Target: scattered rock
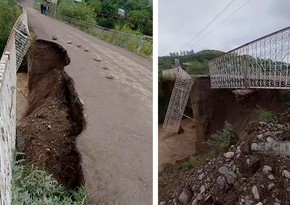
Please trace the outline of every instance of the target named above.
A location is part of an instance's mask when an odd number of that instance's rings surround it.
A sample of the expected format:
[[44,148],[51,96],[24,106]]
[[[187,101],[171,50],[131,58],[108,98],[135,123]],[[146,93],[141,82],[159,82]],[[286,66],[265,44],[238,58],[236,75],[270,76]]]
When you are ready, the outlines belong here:
[[56,36],[52,36],[52,40],[57,40],[57,37]]
[[160,205],[166,205],[166,201],[162,201],[161,203],[160,201]]
[[192,203],[192,205],[198,205],[198,200],[196,199],[194,199]]
[[52,128],[51,125],[48,125],[48,128],[51,129]]
[[67,41],[67,44],[72,44],[72,41],[68,40],[70,41]]
[[224,157],[228,159],[231,159],[234,155],[236,153],[232,152],[226,152],[228,153],[224,153]]
[[227,167],[223,166],[219,168],[218,171],[220,173],[224,175],[225,176],[228,183],[229,184],[234,184],[236,178],[236,174],[232,171],[230,171]]
[[263,138],[263,134],[259,134],[258,136],[257,134],[257,138],[262,139]]
[[109,79],[114,79],[114,76],[110,75],[106,77]]
[[269,174],[268,177],[271,181],[272,180],[274,179],[274,175],[273,174]]
[[101,62],[101,60],[99,56],[97,55],[95,55],[94,58],[95,61],[100,62]]
[[270,183],[268,186],[268,190],[270,190],[276,185],[274,183]]
[[284,125],[278,124],[277,123],[276,127],[281,130],[282,129],[284,128]]
[[271,173],[272,169],[270,166],[266,165],[263,167],[263,173],[266,175],[270,174],[269,173],[270,171]]
[[89,48],[87,46],[84,50],[85,52],[89,52]]
[[106,66],[103,66],[104,71],[105,70],[109,70],[110,69]]
[[282,171],[282,176],[284,176],[289,179],[290,179],[290,175],[289,171],[285,170]]
[[269,143],[276,142],[274,141],[276,140],[271,137],[267,137],[267,139],[266,139],[268,143]]
[[184,191],[180,194],[179,199],[179,201],[184,204],[187,204],[190,200],[192,196],[192,195],[191,191]]
[[248,158],[247,157],[246,161],[248,165],[250,164],[251,160]]
[[78,44],[77,47],[80,48],[81,48],[81,44]]
[[204,172],[203,174],[202,172],[198,177],[199,180],[202,180],[205,176]]
[[202,200],[202,194],[200,193],[198,194],[196,199],[200,201]]
[[216,181],[220,189],[224,189],[226,184],[226,181],[224,176],[221,176],[217,177]]
[[206,189],[204,185],[203,184],[200,188],[200,192],[201,194],[205,192]]
[[255,205],[263,205],[262,202],[260,202]]
[[253,186],[252,188],[252,192],[254,197],[254,199],[259,200],[260,198],[257,186]]

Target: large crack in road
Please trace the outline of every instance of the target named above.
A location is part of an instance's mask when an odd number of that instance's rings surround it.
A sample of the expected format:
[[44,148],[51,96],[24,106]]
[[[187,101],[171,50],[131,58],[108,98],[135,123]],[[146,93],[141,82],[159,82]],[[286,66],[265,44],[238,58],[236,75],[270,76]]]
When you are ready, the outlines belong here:
[[[86,117],[87,126],[77,139],[77,146],[82,158],[82,166],[85,184],[88,190],[90,202],[94,204],[142,204],[146,205],[152,203],[152,62],[122,48],[109,44],[59,21],[43,15],[32,9],[28,9],[29,22],[38,39],[52,40],[52,35],[57,37],[56,42],[66,50],[72,62],[64,69],[75,83],[75,89],[84,105],[84,113]],[[33,0],[27,0],[23,2],[24,6],[32,7]],[[93,59],[97,54],[101,58],[100,63]],[[89,48],[89,52],[84,51],[85,46]],[[110,74],[115,79],[107,79]],[[66,43],[71,40],[71,44]],[[77,47],[80,43],[81,48]]]

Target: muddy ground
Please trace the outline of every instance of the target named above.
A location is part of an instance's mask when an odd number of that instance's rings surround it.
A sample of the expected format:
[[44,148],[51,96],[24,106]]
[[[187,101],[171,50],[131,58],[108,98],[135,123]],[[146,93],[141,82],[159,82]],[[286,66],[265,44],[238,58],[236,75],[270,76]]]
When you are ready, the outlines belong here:
[[24,115],[28,105],[28,73],[26,72],[19,72],[21,73],[17,73],[17,91],[16,98],[17,102],[16,109],[16,121],[18,122],[23,116]]
[[158,144],[159,155],[158,156],[159,167],[159,171],[168,163],[174,163],[179,160],[183,159],[188,156],[194,154],[196,151],[196,146],[195,148],[196,143],[195,124],[195,122],[189,119],[183,119],[181,123],[182,129],[183,127],[184,132],[179,134],[172,134],[168,133],[163,130],[162,129],[162,125],[159,125],[158,138],[159,139]]
[[[28,106],[22,118],[18,121],[17,128],[17,150],[25,154],[26,163],[35,164],[44,169],[65,186],[70,189],[74,189],[83,183],[83,178],[81,164],[81,158],[76,147],[76,138],[82,131],[85,125],[84,117],[82,111],[82,105],[75,92],[73,80],[67,75],[63,69],[68,63],[69,58],[66,53],[66,51],[56,44],[49,42],[38,40],[31,46],[29,51],[30,57],[29,81]],[[39,51],[39,47],[46,48]],[[65,58],[59,58],[59,56],[65,56]],[[45,54],[40,52],[45,50]],[[50,63],[46,62],[48,59]]]

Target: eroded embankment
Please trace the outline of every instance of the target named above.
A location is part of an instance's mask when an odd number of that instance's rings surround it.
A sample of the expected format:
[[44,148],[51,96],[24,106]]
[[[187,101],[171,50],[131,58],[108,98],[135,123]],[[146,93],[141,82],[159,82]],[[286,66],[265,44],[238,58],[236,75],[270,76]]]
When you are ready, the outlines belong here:
[[[256,89],[253,93],[243,97],[237,97],[228,89],[210,89],[209,78],[199,78],[195,80],[190,97],[193,113],[193,117],[203,125],[207,139],[203,149],[199,148],[202,152],[182,162],[167,167],[163,172],[159,174],[159,202],[163,204],[220,204],[224,205],[241,204],[289,204],[290,199],[289,194],[290,188],[290,158],[280,153],[289,154],[289,146],[285,146],[282,142],[289,141],[290,137],[290,112],[287,105],[289,102],[289,91]],[[233,142],[227,148],[219,149],[211,143],[214,139],[210,137],[212,133],[223,128],[226,120],[233,125],[233,130],[235,133]],[[265,109],[274,113],[276,117],[275,122],[259,122],[259,108]],[[264,152],[257,153],[251,149],[252,143],[261,144],[261,150],[265,142],[268,148],[264,147]],[[229,132],[218,137],[229,136]],[[282,146],[277,146],[281,142]]]
[[236,97],[232,89],[210,89],[210,80],[207,76],[203,78],[198,78],[194,79],[194,84],[190,96],[190,100],[194,118],[203,124],[205,135],[208,138],[212,134],[218,130],[221,130],[224,126],[224,122],[227,121],[234,127],[237,132],[242,131],[250,121],[258,120],[258,110],[262,108],[275,113],[280,113],[287,110],[287,104],[282,99],[281,90],[267,89],[260,89],[254,90],[254,92],[245,96]]
[[37,40],[31,47],[29,53],[29,79],[28,86],[29,84],[28,108],[24,117],[18,122],[17,129],[17,148],[19,152],[25,153],[26,162],[30,164],[35,164],[43,168],[51,174],[62,184],[71,189],[78,187],[83,181],[82,169],[80,164],[81,158],[76,146],[76,137],[84,130],[85,122],[83,112],[83,107],[74,88],[73,80],[68,76],[64,70],[64,66],[68,65],[70,61],[66,51],[60,45],[50,42],[42,40]]

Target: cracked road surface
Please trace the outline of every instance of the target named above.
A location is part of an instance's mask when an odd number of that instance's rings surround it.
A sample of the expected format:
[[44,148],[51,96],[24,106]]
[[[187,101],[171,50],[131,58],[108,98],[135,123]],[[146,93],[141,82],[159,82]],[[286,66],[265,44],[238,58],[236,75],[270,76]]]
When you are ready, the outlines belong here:
[[[67,51],[72,63],[65,67],[65,71],[72,77],[75,83],[75,87],[80,99],[84,102],[85,113],[87,125],[85,130],[78,136],[77,146],[82,156],[82,164],[86,186],[88,191],[91,204],[106,204],[145,205],[152,204],[152,62],[144,58],[119,47],[109,44],[64,23],[43,15],[31,8],[33,1],[27,0],[23,2],[23,7],[28,7],[28,17],[29,23],[38,39],[52,40],[52,35],[57,37],[56,43],[61,44]],[[100,57],[101,63],[94,60],[96,54]],[[113,75],[115,79],[108,79],[107,75]],[[89,52],[84,51],[85,46],[89,48]],[[82,44],[81,48],[77,48],[77,44]],[[108,66],[108,71],[102,68]],[[71,40],[72,44],[66,42]]]

